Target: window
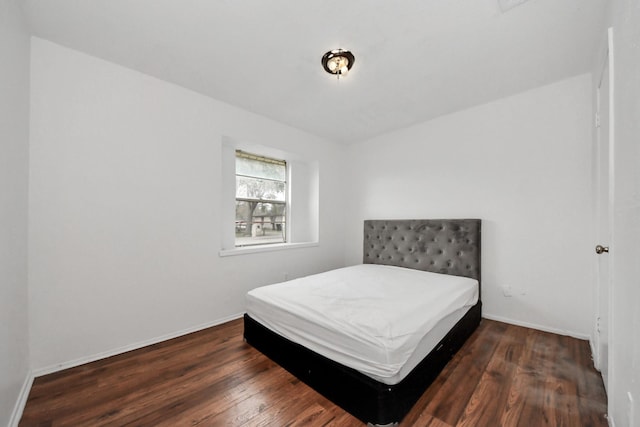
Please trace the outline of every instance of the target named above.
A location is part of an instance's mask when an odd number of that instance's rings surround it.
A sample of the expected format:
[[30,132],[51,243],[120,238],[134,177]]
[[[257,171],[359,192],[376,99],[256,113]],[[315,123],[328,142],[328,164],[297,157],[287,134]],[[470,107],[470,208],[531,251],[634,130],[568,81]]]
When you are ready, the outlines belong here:
[[220,256],[224,257],[317,246],[319,241],[319,204],[320,187],[319,160],[310,157],[310,153],[300,153],[285,151],[281,147],[251,143],[223,135],[220,147],[220,167],[221,176],[220,199]]
[[236,159],[235,163],[236,177],[235,212],[235,246],[237,247],[287,242],[286,233],[287,201],[286,196],[288,191],[287,184],[287,165],[285,161],[271,158],[236,150]]

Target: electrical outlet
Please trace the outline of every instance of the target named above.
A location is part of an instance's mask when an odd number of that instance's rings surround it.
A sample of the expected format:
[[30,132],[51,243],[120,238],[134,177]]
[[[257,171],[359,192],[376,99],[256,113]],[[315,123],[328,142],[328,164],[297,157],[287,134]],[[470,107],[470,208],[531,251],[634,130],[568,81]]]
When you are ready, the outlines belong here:
[[506,297],[511,297],[513,296],[512,289],[510,285],[503,285],[502,288],[503,295]]
[[289,279],[289,273],[287,272],[285,272],[283,273],[284,281],[288,281]]

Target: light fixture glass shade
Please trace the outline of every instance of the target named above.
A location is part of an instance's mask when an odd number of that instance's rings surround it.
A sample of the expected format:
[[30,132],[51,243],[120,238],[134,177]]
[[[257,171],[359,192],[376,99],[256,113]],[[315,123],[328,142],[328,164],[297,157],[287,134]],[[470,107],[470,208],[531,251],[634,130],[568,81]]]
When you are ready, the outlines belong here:
[[353,65],[355,58],[351,52],[343,49],[338,49],[326,52],[321,61],[326,72],[335,75],[339,78],[341,76],[346,76]]

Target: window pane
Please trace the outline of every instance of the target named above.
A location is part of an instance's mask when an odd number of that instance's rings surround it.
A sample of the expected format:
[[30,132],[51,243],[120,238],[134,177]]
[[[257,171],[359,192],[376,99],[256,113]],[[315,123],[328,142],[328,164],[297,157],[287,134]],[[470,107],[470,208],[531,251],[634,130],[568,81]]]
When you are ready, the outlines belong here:
[[287,185],[286,180],[286,162],[236,150],[236,246],[256,245],[261,244],[286,242],[285,230],[286,198]]
[[286,166],[283,164],[277,164],[240,157],[236,157],[236,173],[242,175],[253,176],[259,178],[263,178],[275,180],[286,181]]
[[236,176],[236,198],[246,198],[272,200],[285,202],[286,187],[286,183],[284,182],[264,180],[242,176]]
[[236,246],[240,246],[273,243],[282,243],[286,241],[285,236],[286,224],[285,220],[286,206],[284,203],[267,203],[243,201],[236,201],[236,224],[235,228],[236,242]]

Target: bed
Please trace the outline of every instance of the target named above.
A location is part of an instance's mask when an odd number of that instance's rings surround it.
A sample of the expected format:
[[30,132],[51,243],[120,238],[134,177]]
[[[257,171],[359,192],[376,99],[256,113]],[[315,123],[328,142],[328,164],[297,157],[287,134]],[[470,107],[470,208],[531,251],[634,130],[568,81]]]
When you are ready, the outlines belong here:
[[424,220],[368,220],[364,222],[363,264],[256,289],[247,294],[247,311],[244,317],[244,338],[250,344],[320,393],[364,422],[375,426],[394,425],[402,419],[480,323],[481,313],[480,283],[481,221],[477,219]]

